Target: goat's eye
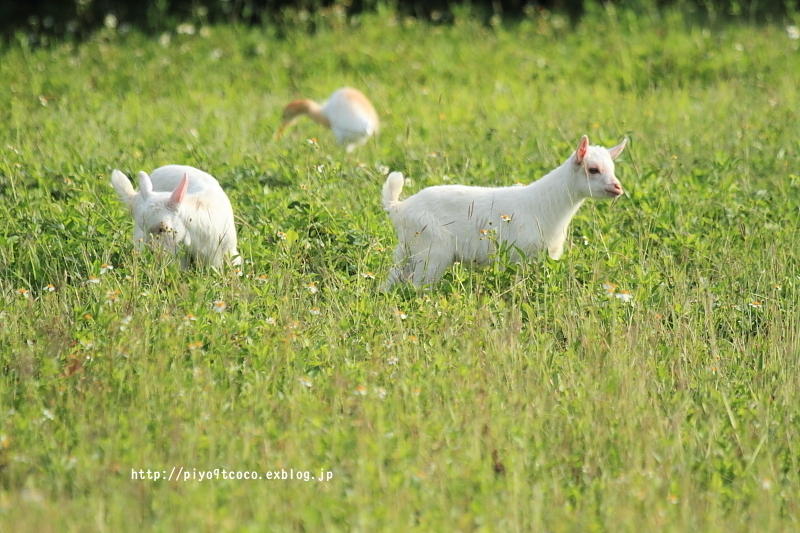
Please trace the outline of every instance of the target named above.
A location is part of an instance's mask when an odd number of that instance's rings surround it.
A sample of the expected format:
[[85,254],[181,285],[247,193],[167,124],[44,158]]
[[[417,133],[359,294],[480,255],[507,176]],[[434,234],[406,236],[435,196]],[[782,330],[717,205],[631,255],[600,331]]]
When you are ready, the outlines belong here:
[[600,172],[600,170],[598,168],[594,167],[590,168],[588,170],[590,174],[599,174]]

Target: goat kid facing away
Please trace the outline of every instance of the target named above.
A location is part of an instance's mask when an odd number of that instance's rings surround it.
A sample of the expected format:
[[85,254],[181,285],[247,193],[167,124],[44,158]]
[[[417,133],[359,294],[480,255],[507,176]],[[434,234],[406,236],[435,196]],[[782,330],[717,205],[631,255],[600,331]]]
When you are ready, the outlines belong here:
[[[481,265],[490,263],[497,244],[504,243],[514,246],[513,260],[520,261],[519,252],[528,257],[546,249],[553,260],[561,258],[568,224],[586,198],[614,199],[623,194],[622,186],[616,177],[614,161],[625,149],[627,138],[611,149],[589,145],[589,138],[584,135],[575,151],[563,164],[540,179],[523,187],[501,187],[495,188],[449,185],[427,187],[404,201],[398,201],[405,180],[400,172],[390,173],[383,187],[383,206],[388,213],[398,234],[399,244],[395,252],[396,263],[382,289],[387,290],[396,283],[409,281],[417,286],[437,281],[448,267],[456,261]],[[492,230],[496,230],[494,239],[487,238]]]

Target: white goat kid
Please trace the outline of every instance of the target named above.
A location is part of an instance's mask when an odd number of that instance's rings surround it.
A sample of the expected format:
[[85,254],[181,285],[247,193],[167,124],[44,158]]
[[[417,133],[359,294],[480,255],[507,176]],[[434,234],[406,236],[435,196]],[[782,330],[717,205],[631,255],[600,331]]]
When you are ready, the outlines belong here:
[[511,259],[518,262],[520,253],[528,257],[546,249],[552,259],[559,259],[562,254],[567,226],[586,198],[612,199],[624,194],[621,185],[615,176],[614,161],[626,147],[627,138],[613,148],[590,146],[588,137],[583,135],[577,149],[563,164],[540,179],[526,186],[493,188],[450,185],[428,187],[402,202],[398,201],[405,180],[400,172],[390,173],[383,187],[383,205],[398,232],[399,244],[395,252],[396,265],[382,287],[385,291],[398,282],[410,281],[417,286],[437,281],[455,260],[480,265],[490,263],[497,246],[502,243],[512,246]]
[[194,262],[218,268],[222,265],[224,257],[229,254],[234,265],[242,264],[237,249],[237,239],[233,212],[229,199],[214,177],[198,169],[189,166],[167,165],[157,169],[149,176],[144,172],[139,172],[140,192],[136,192],[127,177],[118,170],[113,170],[111,183],[123,202],[130,207],[135,222],[133,234],[134,247],[138,250],[145,244],[156,244],[176,256],[181,245],[185,252],[181,260],[184,268]]

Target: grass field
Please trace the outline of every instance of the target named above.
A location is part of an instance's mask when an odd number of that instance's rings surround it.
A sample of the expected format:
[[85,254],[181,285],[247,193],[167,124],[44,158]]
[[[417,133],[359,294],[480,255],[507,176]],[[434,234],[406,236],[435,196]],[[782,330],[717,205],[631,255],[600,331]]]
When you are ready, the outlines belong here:
[[[547,12],[515,24],[483,26],[461,12],[452,26],[429,26],[383,12],[349,22],[332,13],[285,30],[200,25],[155,37],[107,28],[87,42],[33,50],[16,42],[0,51],[0,494],[0,531],[209,531],[787,532],[800,530],[800,244],[799,43],[781,26],[703,26],[669,11],[658,20],[610,9],[590,13],[576,29]],[[611,147],[627,135],[632,144],[616,164],[626,195],[615,203],[588,202],[573,221],[564,258],[474,271],[458,264],[431,290],[379,293],[397,237],[380,205],[380,189],[389,168],[411,176],[405,195],[434,184],[510,185],[535,180],[567,158],[584,132],[595,143]],[[237,212],[243,272],[181,271],[177,262],[131,250],[132,221],[108,184],[113,167],[132,175],[170,163],[192,164],[217,176]],[[384,123],[379,138],[348,155],[329,133],[306,119],[274,141],[282,105],[299,96],[322,99],[339,86],[356,85],[371,97]],[[325,481],[222,479],[222,471],[308,473]],[[177,481],[131,479],[138,470],[172,473],[174,468],[195,478]],[[216,468],[220,479],[199,480]]]

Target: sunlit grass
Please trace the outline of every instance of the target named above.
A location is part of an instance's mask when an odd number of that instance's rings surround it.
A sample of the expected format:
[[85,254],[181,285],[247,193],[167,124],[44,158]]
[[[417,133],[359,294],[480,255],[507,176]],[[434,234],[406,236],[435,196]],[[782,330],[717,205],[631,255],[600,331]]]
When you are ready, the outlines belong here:
[[[13,46],[0,52],[0,218],[0,524],[10,531],[456,531],[791,531],[799,519],[798,436],[800,178],[792,165],[798,158],[798,43],[782,26],[705,28],[669,12],[658,22],[612,9],[590,13],[577,29],[547,12],[514,24],[487,27],[459,14],[453,26],[429,26],[382,12],[349,26],[321,25],[314,34],[221,26],[154,37],[103,30],[87,42],[33,50]],[[457,264],[431,290],[379,293],[397,240],[379,199],[389,169],[408,174],[407,194],[434,184],[511,185],[536,179],[565,159],[585,132],[597,145],[632,140],[616,169],[627,195],[615,203],[587,203],[574,219],[564,258],[514,266],[502,252],[495,266],[478,272]],[[111,170],[148,171],[167,163],[193,164],[217,176],[235,208],[243,264],[239,269],[183,271],[172,257],[132,250],[130,218],[109,185]],[[343,84],[360,88],[374,101],[383,125],[380,137],[347,156],[329,132],[306,120],[275,141],[281,106],[299,96],[321,99]],[[330,481],[267,480],[145,481],[132,479],[132,470],[172,471],[172,467],[194,470],[333,472]]]

